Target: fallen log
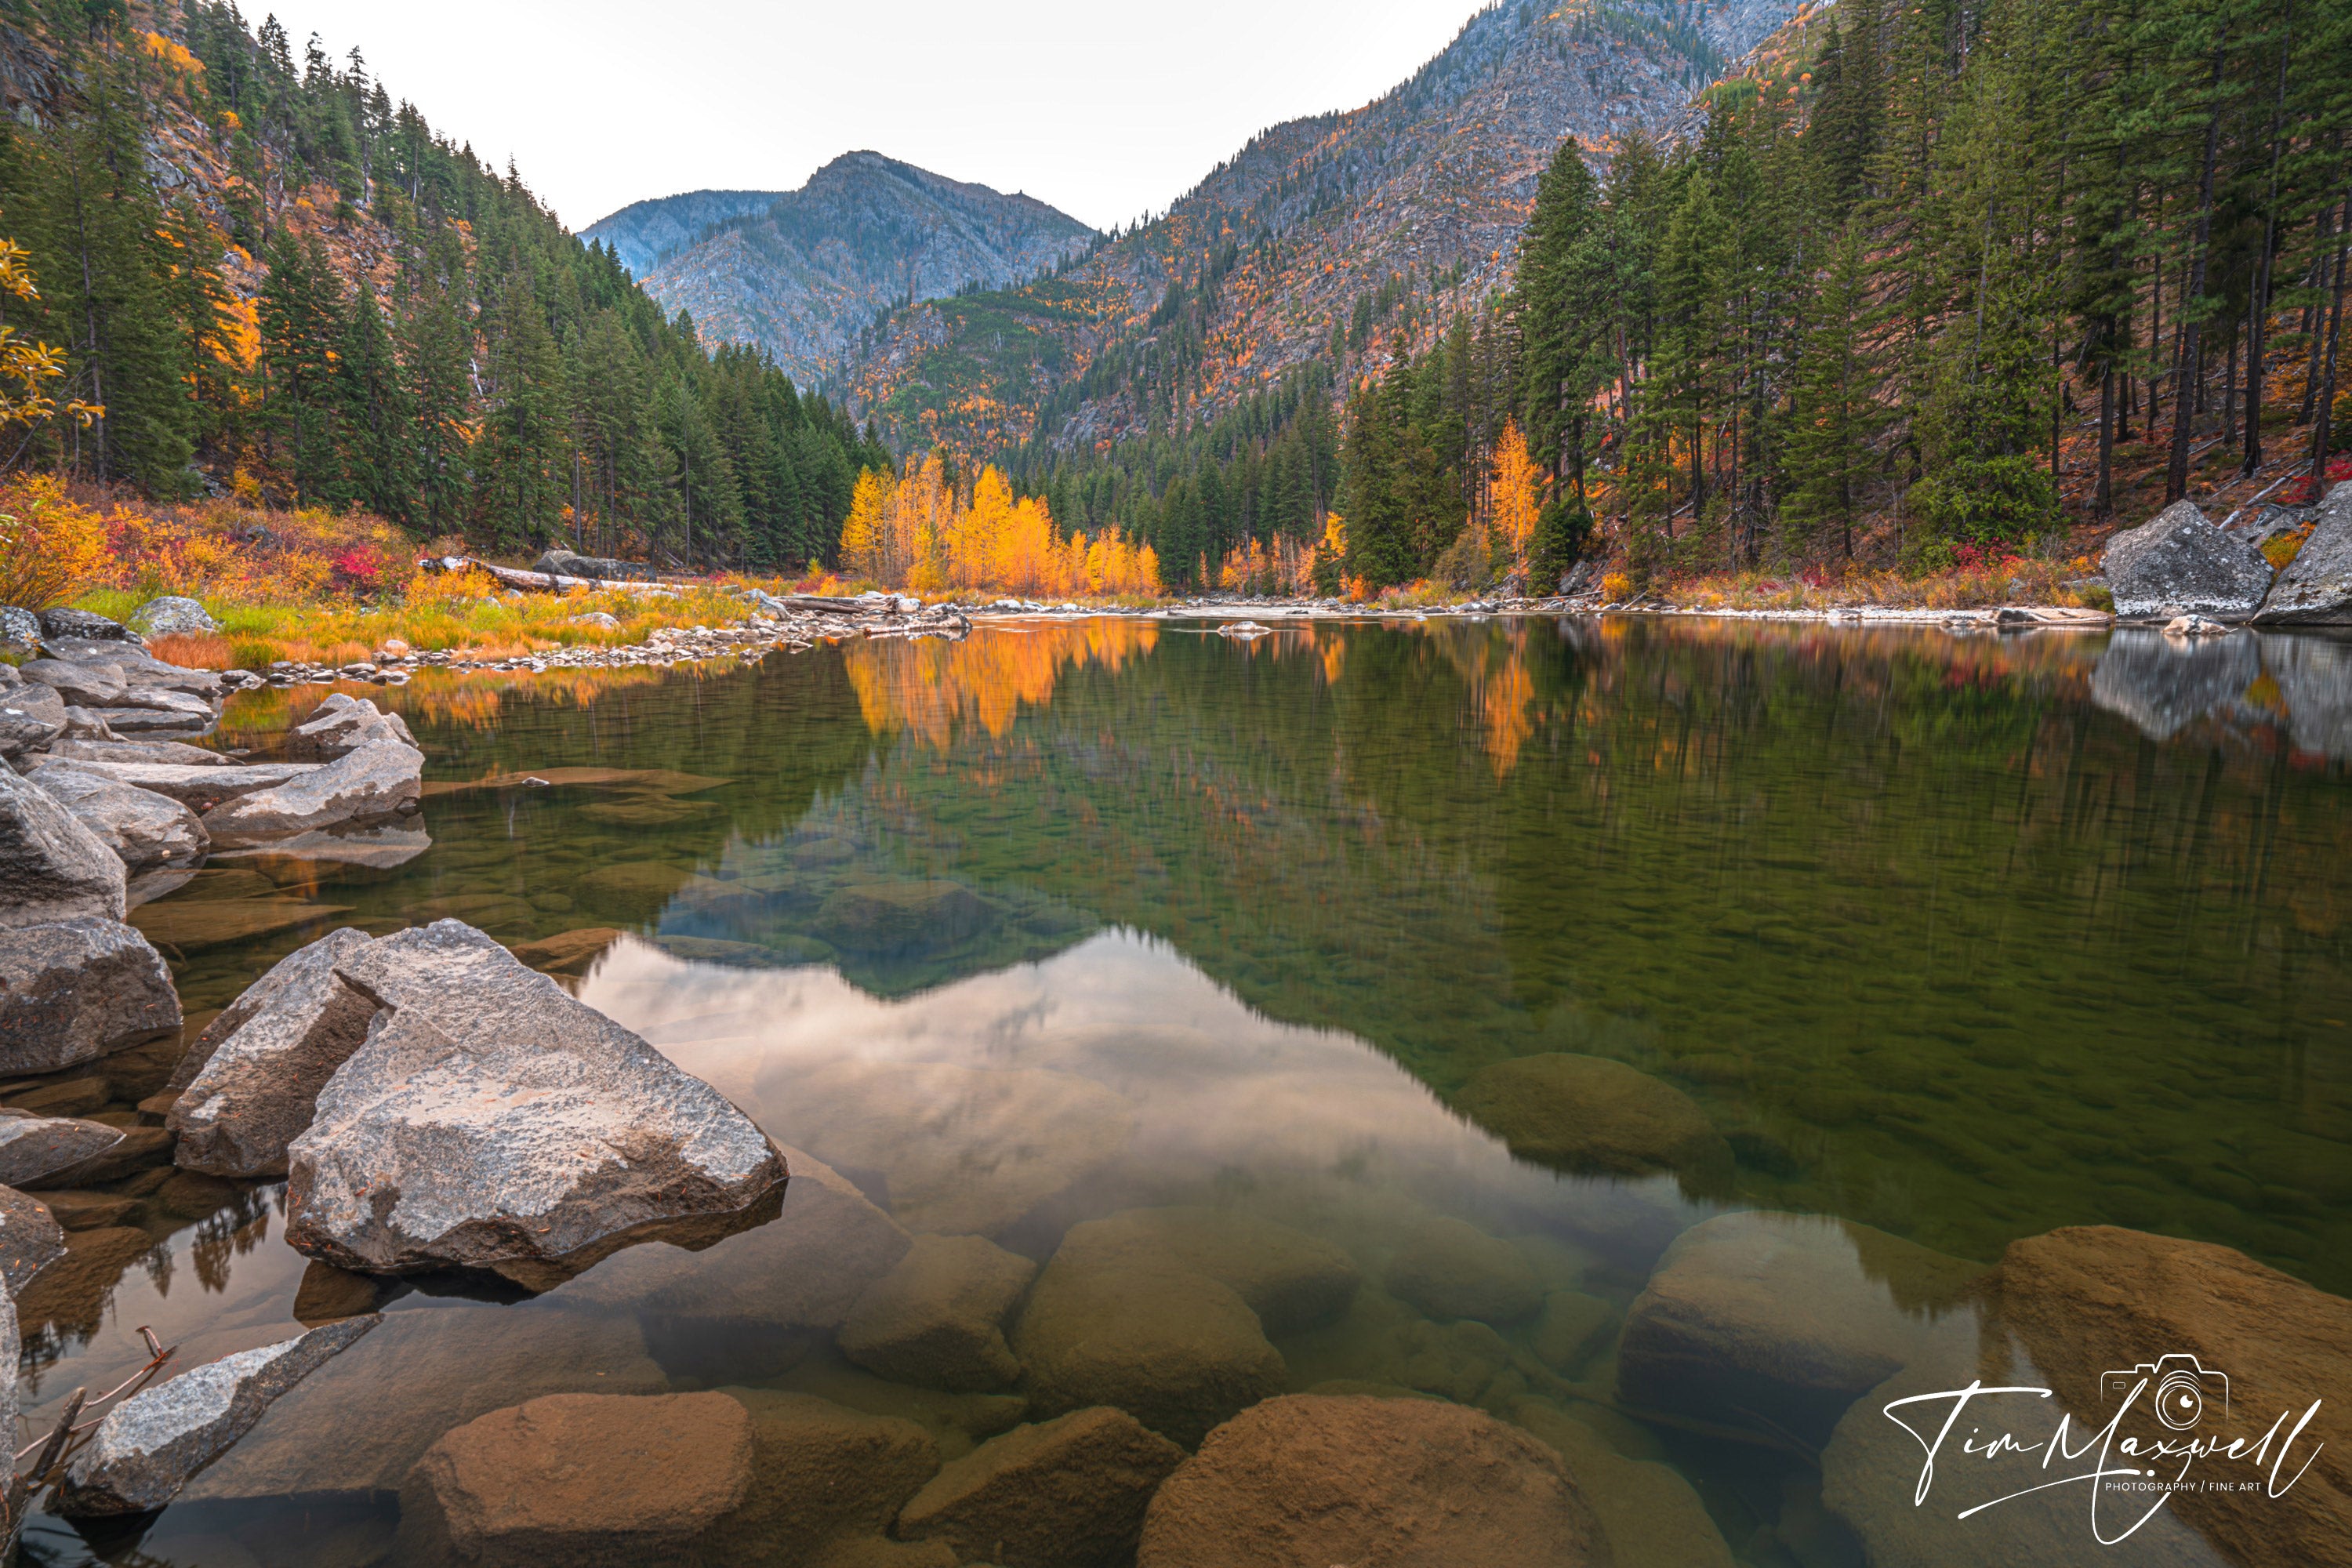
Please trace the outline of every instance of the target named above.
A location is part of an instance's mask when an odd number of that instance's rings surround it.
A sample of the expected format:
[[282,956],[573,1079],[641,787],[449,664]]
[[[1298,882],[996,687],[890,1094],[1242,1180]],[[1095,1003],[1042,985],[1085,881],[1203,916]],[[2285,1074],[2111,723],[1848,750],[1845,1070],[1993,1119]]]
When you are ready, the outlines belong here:
[[474,570],[482,572],[504,587],[520,591],[565,593],[576,588],[595,591],[650,592],[675,593],[673,586],[658,582],[601,580],[499,566],[469,556],[420,557],[418,570],[430,573]]

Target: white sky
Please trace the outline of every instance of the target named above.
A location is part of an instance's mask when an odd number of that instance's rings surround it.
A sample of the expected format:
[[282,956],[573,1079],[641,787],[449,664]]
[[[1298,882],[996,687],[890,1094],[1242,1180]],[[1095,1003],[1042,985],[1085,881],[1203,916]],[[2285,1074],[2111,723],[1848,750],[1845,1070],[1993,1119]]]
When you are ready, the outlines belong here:
[[1101,228],[1165,207],[1260,129],[1297,116],[1360,105],[1399,82],[1451,40],[1480,0],[1193,0],[1173,6],[1102,0],[670,0],[664,5],[581,0],[244,0],[251,26],[275,9],[299,55],[312,30],[339,61],[355,43],[394,97],[412,100],[437,129],[502,169],[510,153],[526,182],[574,229],[636,200],[700,188],[792,189],[840,152],[869,148],[954,178],[1028,193]]

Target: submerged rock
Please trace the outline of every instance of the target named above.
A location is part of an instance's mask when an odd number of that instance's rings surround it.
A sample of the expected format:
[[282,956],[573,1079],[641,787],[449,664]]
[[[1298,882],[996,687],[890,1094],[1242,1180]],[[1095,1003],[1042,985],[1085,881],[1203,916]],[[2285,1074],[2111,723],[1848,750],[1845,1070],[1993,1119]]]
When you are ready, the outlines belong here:
[[1439,1401],[1294,1394],[1260,1404],[1217,1428],[1157,1492],[1146,1513],[1137,1568],[1322,1568],[1328,1564],[1411,1563],[1416,1568],[1587,1568],[1611,1563],[1596,1517],[1555,1450],[1480,1411]]
[[442,1305],[432,1310],[390,1313],[381,1328],[283,1397],[237,1446],[197,1478],[182,1496],[184,1500],[240,1501],[292,1497],[347,1501],[388,1500],[423,1453],[446,1432],[489,1411],[558,1392],[629,1394],[667,1393],[668,1379],[646,1353],[637,1324],[625,1317],[519,1306]]
[[1270,1335],[1286,1335],[1335,1319],[1345,1311],[1360,1278],[1352,1258],[1338,1245],[1272,1221],[1227,1209],[1181,1205],[1129,1210],[1073,1226],[1064,1237],[1055,1258],[1097,1268],[1171,1267],[1214,1279],[1238,1293]]
[[312,1125],[289,1147],[288,1241],[308,1256],[364,1273],[558,1264],[626,1240],[637,1226],[746,1211],[785,1178],[778,1149],[735,1106],[615,1023],[579,1003],[479,931],[450,920],[378,940],[336,963],[334,974],[383,1008],[362,1045],[320,1091]]
[[205,1053],[166,1118],[166,1125],[179,1135],[175,1162],[188,1169],[230,1178],[285,1174],[289,1142],[310,1126],[320,1089],[365,1039],[378,1005],[338,978],[334,966],[370,944],[369,936],[345,927],[290,954],[247,988],[203,1034],[189,1054]]
[[[2095,1430],[2113,1416],[2126,1393],[2106,1382],[2115,1370],[2147,1367],[2146,1386],[2121,1430],[2142,1438],[2245,1438],[2250,1448],[2284,1414],[2282,1436],[2312,1407],[2340,1412],[2352,1403],[2352,1301],[2322,1291],[2224,1247],[2108,1226],[2080,1226],[2011,1242],[1998,1268],[1999,1322],[2013,1334],[2063,1405]],[[2266,1487],[2189,1489],[2171,1495],[2169,1506],[2237,1562],[2352,1562],[2352,1455],[2341,1442],[2320,1440],[2315,1424],[2287,1453],[2278,1475],[2291,1475],[2309,1462],[2293,1486],[2273,1496]],[[2203,1403],[2156,1405],[2160,1395],[2189,1397],[2153,1372],[2158,1357],[2183,1356],[2189,1388]],[[2273,1473],[2267,1463],[2227,1478],[2243,1482]],[[2209,1459],[2197,1469],[2212,1480],[2225,1479]]]
[[928,1236],[916,1237],[903,1259],[856,1298],[836,1338],[845,1357],[890,1381],[957,1391],[982,1391],[1006,1387],[1021,1372],[1003,1333],[1003,1323],[1037,1270],[1034,1261],[1004,1250],[982,1237]]
[[65,1231],[46,1204],[9,1186],[0,1186],[0,1280],[9,1297],[20,1293],[39,1271],[66,1253]]
[[125,1133],[121,1129],[71,1118],[0,1114],[0,1185],[24,1187],[102,1154],[123,1142]]
[[1668,1464],[1627,1458],[1611,1447],[1596,1430],[1545,1401],[1520,1398],[1504,1412],[1514,1424],[1530,1433],[1559,1454],[1580,1492],[1597,1518],[1609,1545],[1612,1568],[1736,1568],[1732,1552],[1688,1480]]
[[1161,1435],[1189,1447],[1233,1414],[1281,1391],[1286,1373],[1283,1358],[1265,1339],[1258,1319],[1234,1289],[1204,1275],[1164,1266],[1101,1265],[1082,1257],[1066,1260],[1057,1256],[1038,1279],[1012,1338],[1013,1348],[1024,1368],[1033,1411],[1046,1417],[1100,1405],[1123,1408]]
[[37,766],[26,776],[60,801],[133,871],[200,860],[209,847],[209,836],[194,812],[176,799],[121,784],[68,761],[51,760]]
[[348,1319],[308,1331],[293,1339],[235,1354],[173,1377],[126,1400],[105,1415],[89,1442],[70,1462],[58,1490],[58,1510],[70,1519],[144,1512],[170,1503],[194,1476],[251,1429],[276,1399],[383,1321],[372,1316]]
[[1695,1100],[1677,1089],[1617,1060],[1568,1053],[1549,1053],[1501,1061],[1480,1071],[1457,1097],[1457,1104],[1480,1125],[1501,1138],[1517,1156],[1576,1173],[1621,1174],[1678,1173],[1687,1186],[1710,1191],[1727,1190],[1734,1169],[1731,1151]]
[[238,796],[209,810],[204,819],[216,844],[230,848],[351,822],[369,820],[412,809],[421,797],[422,753],[396,741],[373,740],[340,759],[298,775],[278,785]]
[[1543,1303],[1543,1294],[1532,1267],[1515,1247],[1457,1218],[1437,1215],[1408,1230],[1384,1274],[1388,1291],[1433,1317],[1476,1319],[1490,1323],[1509,1323],[1532,1315]]
[[88,917],[120,922],[125,912],[126,869],[120,857],[50,794],[7,768],[0,767],[0,928],[37,925]]
[[1003,1433],[946,1466],[905,1507],[895,1528],[904,1539],[947,1541],[965,1562],[985,1561],[1009,1568],[1090,1568],[1132,1557],[1151,1495],[1185,1458],[1184,1451],[1117,1408],[1095,1407]]
[[2254,618],[2258,625],[2352,625],[2352,479],[2335,484],[2316,509],[2314,528],[2294,560],[2279,575]]
[[828,898],[817,914],[822,936],[845,951],[869,955],[902,954],[947,948],[992,928],[998,916],[994,906],[961,884],[944,880],[919,881],[863,881],[843,887]]
[[752,1489],[739,1517],[749,1563],[833,1568],[845,1549],[871,1550],[906,1504],[940,1468],[937,1445],[921,1426],[902,1417],[865,1414],[810,1394],[751,1388],[725,1390],[751,1413],[756,1460]]
[[285,753],[289,760],[325,762],[340,759],[373,742],[387,741],[418,750],[414,735],[399,714],[381,711],[372,700],[336,692],[329,694],[303,722],[288,731]]
[[1985,1269],[1860,1225],[1807,1215],[1748,1212],[1719,1215],[1685,1231],[1667,1250],[1630,1310],[1619,1348],[1618,1391],[1628,1405],[1725,1426],[1790,1433],[1811,1444],[1823,1443],[1848,1405],[1924,1352],[1937,1315],[1963,1304]]
[[2126,617],[2168,617],[2196,612],[2222,620],[2240,621],[2252,617],[2272,586],[2272,567],[2247,540],[2214,526],[2195,504],[2185,500],[2172,503],[2145,525],[2116,534],[2105,547],[2103,573],[2113,595],[2116,615]]
[[183,1024],[180,1005],[163,960],[144,936],[118,919],[81,918],[0,931],[0,1073],[47,1073],[117,1052],[175,1031]]
[[662,1562],[707,1562],[716,1535],[740,1509],[753,1483],[754,1447],[751,1418],[742,1405],[720,1393],[640,1396],[553,1394],[483,1415],[446,1434],[427,1451],[403,1485],[395,1563],[422,1565],[457,1563],[479,1565],[612,1564],[616,1568]]

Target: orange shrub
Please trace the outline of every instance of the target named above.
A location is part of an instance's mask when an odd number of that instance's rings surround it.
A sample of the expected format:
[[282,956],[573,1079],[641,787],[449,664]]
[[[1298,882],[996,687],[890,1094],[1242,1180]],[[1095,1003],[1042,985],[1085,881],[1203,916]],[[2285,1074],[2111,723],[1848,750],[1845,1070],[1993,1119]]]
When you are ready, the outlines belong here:
[[31,476],[0,489],[0,603],[40,610],[50,605],[102,574],[109,559],[106,531],[97,512],[70,500],[53,476]]

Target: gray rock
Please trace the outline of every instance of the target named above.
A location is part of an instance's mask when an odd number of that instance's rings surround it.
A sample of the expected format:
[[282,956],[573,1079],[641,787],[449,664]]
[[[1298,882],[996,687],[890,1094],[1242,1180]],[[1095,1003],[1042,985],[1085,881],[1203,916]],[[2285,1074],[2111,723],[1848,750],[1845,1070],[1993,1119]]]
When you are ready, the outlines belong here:
[[205,826],[219,846],[233,847],[340,825],[384,817],[414,806],[422,795],[422,753],[395,741],[378,740],[277,786],[237,796],[205,814]]
[[1553,1052],[1513,1058],[1489,1066],[1476,1074],[1456,1097],[1456,1104],[1478,1124],[1503,1139],[1515,1156],[1578,1174],[1638,1175],[1668,1171],[1677,1173],[1686,1191],[1709,1194],[1728,1190],[1733,1173],[1733,1152],[1696,1102],[1674,1086],[1615,1059],[1581,1054]]
[[40,1270],[66,1253],[65,1232],[45,1204],[12,1187],[0,1185],[0,1280],[9,1297],[20,1293]]
[[2254,618],[2258,625],[2352,625],[2352,479],[2335,484],[2315,510],[2314,529],[2295,557],[2279,575]]
[[130,689],[120,664],[75,661],[53,658],[33,659],[19,667],[19,673],[26,680],[51,687],[68,703],[88,708],[105,709],[122,703]]
[[167,595],[147,601],[131,613],[124,625],[141,637],[149,637],[176,634],[217,632],[220,628],[199,601],[186,596]]
[[560,549],[544,552],[530,569],[541,573],[604,581],[656,581],[659,575],[652,566],[608,558],[592,557]]
[[0,605],[0,653],[21,654],[32,652],[39,647],[42,635],[39,620],[33,612],[16,605]]
[[389,741],[417,750],[415,739],[399,714],[380,711],[372,701],[336,691],[324,700],[301,724],[289,731],[285,753],[290,760],[325,762],[340,759],[375,741]]
[[177,694],[162,694],[170,698],[171,706],[130,706],[102,710],[108,731],[118,738],[152,737],[194,739],[211,733],[217,725],[217,712],[202,700]]
[[0,1073],[47,1073],[128,1048],[181,1028],[181,1008],[163,958],[142,933],[119,921],[85,917],[0,931]]
[[14,1289],[0,1291],[0,1430],[10,1434],[12,1444],[19,1431],[20,1402],[18,1384],[18,1371],[22,1350]]
[[656,1223],[744,1211],[785,1177],[783,1157],[757,1126],[708,1085],[686,1074],[635,1035],[578,1002],[480,932],[452,920],[378,940],[337,964],[337,976],[383,1008],[362,1044],[320,1093],[314,1124],[290,1144],[287,1239],[305,1254],[361,1273],[557,1264]]
[[72,1118],[27,1116],[19,1113],[0,1115],[0,1183],[13,1188],[31,1185],[52,1174],[103,1154],[124,1142],[124,1133],[116,1128]]
[[1687,1230],[1668,1248],[1630,1310],[1619,1349],[1619,1394],[1626,1405],[1726,1426],[1795,1435],[1809,1445],[1823,1443],[1853,1401],[1924,1353],[1938,1316],[1963,1308],[1984,1268],[1863,1226],[1814,1216],[1748,1211],[1721,1215]]
[[992,1390],[1011,1385],[1020,1373],[1001,1328],[1036,1270],[1035,1263],[979,1237],[917,1237],[905,1258],[858,1296],[836,1338],[845,1356],[889,1381],[961,1391]]
[[0,692],[0,755],[13,756],[45,748],[67,731],[69,721],[68,704],[54,689],[36,683],[20,683]]
[[72,638],[89,640],[119,640],[124,637],[125,629],[121,624],[93,613],[69,607],[57,607],[38,612],[38,619],[44,640]]
[[0,768],[0,928],[89,917],[119,921],[125,912],[126,869],[121,858],[53,795],[8,769]]
[[122,672],[128,687],[132,689],[166,689],[211,700],[223,696],[227,683],[220,672],[174,665],[158,658],[132,643],[73,637],[51,639],[46,649],[52,658],[117,666]]
[[896,1529],[903,1540],[945,1540],[967,1562],[990,1561],[1021,1568],[1084,1568],[1131,1560],[1151,1495],[1185,1458],[1184,1451],[1118,1409],[1097,1407],[1012,1429],[946,1466],[902,1510]]
[[188,1169],[225,1177],[261,1177],[286,1173],[288,1145],[311,1124],[320,1090],[364,1039],[378,1006],[336,976],[334,966],[367,946],[371,939],[357,929],[342,928],[290,954],[264,974],[207,1028],[189,1055],[206,1054],[166,1117],[166,1125],[179,1135],[174,1161]]
[[68,760],[50,760],[38,765],[26,776],[59,800],[134,871],[194,862],[209,849],[210,837],[194,812],[172,797],[121,784]]
[[2230,530],[2258,549],[2272,540],[2302,528],[2312,521],[2313,509],[2308,507],[2291,507],[2264,503],[2231,525]]
[[253,1427],[275,1400],[383,1320],[373,1315],[340,1320],[284,1342],[239,1352],[187,1372],[134,1395],[106,1414],[88,1445],[71,1459],[58,1491],[58,1510],[70,1519],[145,1512],[171,1502],[193,1477]]
[[[121,739],[106,721],[103,710],[69,706],[65,709],[67,723],[59,742],[120,742]],[[52,742],[52,752],[57,742]]]
[[166,795],[202,814],[222,803],[294,783],[319,770],[323,764],[295,763],[232,766],[110,757],[72,757],[77,765],[124,784]]
[[591,611],[571,617],[571,624],[595,627],[606,630],[619,630],[621,624],[618,619],[608,613],[601,611]]
[[2102,565],[2119,616],[2128,617],[2168,617],[2191,611],[2222,620],[2242,621],[2252,616],[2271,586],[2272,568],[2259,552],[2242,537],[2217,529],[2192,502],[2175,501],[2147,523],[2115,535],[2106,545]]
[[238,766],[239,759],[205,748],[166,740],[109,742],[66,738],[51,744],[50,756],[82,762],[123,764],[159,764],[215,768]]
[[2255,637],[2244,634],[2225,637],[2170,638],[2150,628],[2117,627],[2093,672],[2090,689],[2094,703],[2129,721],[2152,740],[2167,741],[2202,717],[2228,710],[2240,701],[2262,672]]

